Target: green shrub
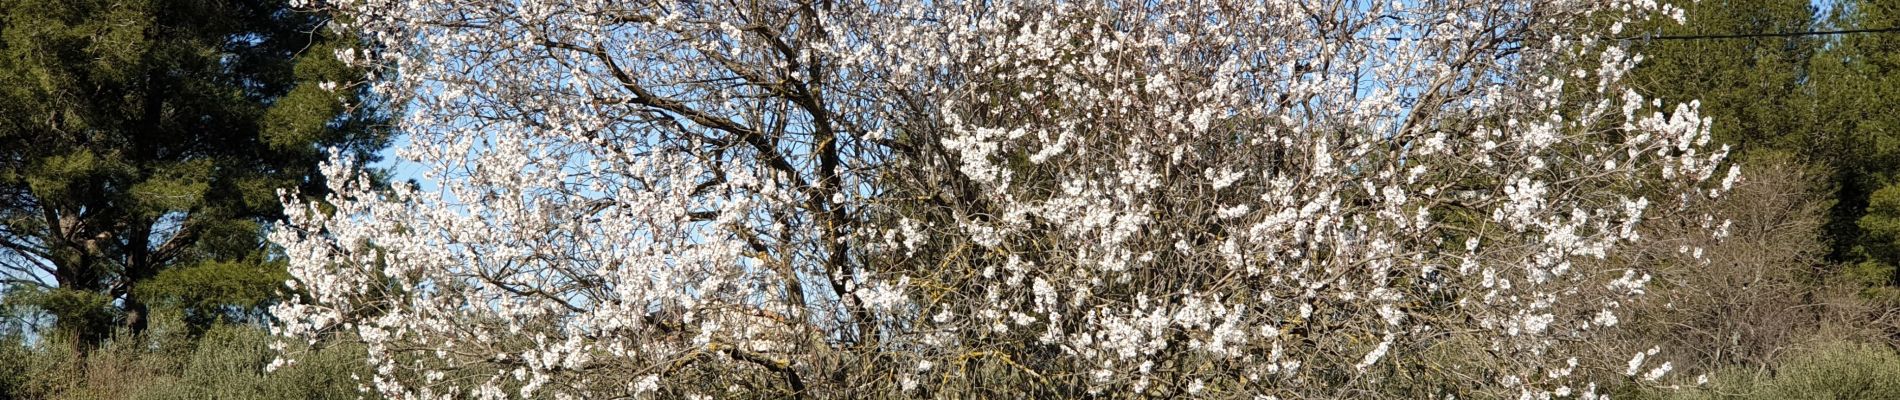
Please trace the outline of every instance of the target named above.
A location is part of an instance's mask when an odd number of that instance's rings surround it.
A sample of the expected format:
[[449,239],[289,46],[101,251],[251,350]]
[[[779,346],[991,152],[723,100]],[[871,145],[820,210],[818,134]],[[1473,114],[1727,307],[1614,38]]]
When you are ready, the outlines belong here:
[[157,400],[180,399],[236,400],[249,399],[354,399],[359,397],[352,376],[368,376],[361,346],[339,345],[315,349],[294,345],[290,349],[299,353],[298,363],[267,374],[264,369],[277,355],[270,347],[274,339],[263,329],[250,325],[215,325],[200,336],[187,334],[188,328],[174,319],[169,323],[155,327],[136,339],[114,339],[89,352],[84,358],[75,356],[69,338],[49,337],[30,342],[17,337],[0,339],[0,371],[10,372],[0,375],[0,399],[98,399]]
[[1657,389],[1636,397],[1678,400],[1731,400],[1874,399],[1900,399],[1900,353],[1885,345],[1842,342],[1827,342],[1800,349],[1788,354],[1770,371],[1728,369],[1709,375],[1709,384],[1700,387],[1675,390]]
[[268,373],[263,370],[277,355],[269,347],[274,339],[261,329],[248,326],[220,325],[207,332],[192,352],[181,355],[178,372],[151,389],[132,398],[141,400],[198,399],[355,399],[358,395],[350,375],[369,376],[368,372],[362,369],[361,348],[353,346],[336,346],[301,353],[296,364]]

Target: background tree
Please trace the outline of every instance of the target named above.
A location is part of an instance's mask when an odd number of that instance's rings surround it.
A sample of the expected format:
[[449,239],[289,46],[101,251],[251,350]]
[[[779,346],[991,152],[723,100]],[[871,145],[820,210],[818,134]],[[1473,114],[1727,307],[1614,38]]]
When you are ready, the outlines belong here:
[[1815,36],[1792,36],[1726,39],[1680,40],[1650,40],[1654,36],[1728,35],[1776,32],[1804,32],[1822,28],[1809,1],[1797,0],[1714,0],[1673,2],[1684,9],[1685,23],[1660,18],[1633,25],[1619,33],[1642,51],[1646,58],[1632,74],[1632,83],[1645,94],[1669,102],[1699,101],[1704,107],[1704,116],[1714,120],[1711,130],[1716,140],[1734,145],[1739,155],[1760,149],[1764,151],[1810,149],[1813,157],[1826,157],[1842,147],[1838,139],[1815,129],[1810,94],[1803,82],[1809,75],[1808,66],[1826,38]]
[[322,29],[323,16],[293,11],[284,1],[162,0],[6,0],[0,2],[0,115],[0,195],[0,273],[12,302],[36,306],[55,317],[55,333],[76,336],[80,345],[96,344],[118,326],[136,334],[148,327],[154,303],[173,304],[200,326],[213,320],[257,316],[285,276],[263,240],[261,227],[282,216],[277,190],[288,187],[319,194],[324,186],[316,164],[330,155],[368,161],[388,138],[374,109],[362,106],[363,91],[349,84],[362,76],[336,59],[339,51],[351,51],[355,42]]
[[[1900,283],[1900,233],[1900,226],[1892,223],[1900,218],[1900,166],[1900,114],[1892,111],[1900,101],[1900,33],[1846,35],[1830,39],[1811,65],[1811,85],[1815,98],[1816,127],[1844,139],[1848,150],[1840,159],[1840,201],[1848,211],[1835,212],[1837,224],[1855,228],[1851,240],[1837,245],[1842,261],[1859,263],[1857,272],[1870,278],[1870,284],[1892,286]],[[1859,0],[1837,2],[1827,15],[1827,23],[1837,29],[1887,29],[1900,27],[1900,4],[1888,1]]]
[[[1883,190],[1896,168],[1887,106],[1893,71],[1877,67],[1895,32],[1828,34],[1811,32],[1894,28],[1893,24],[1870,18],[1892,2],[1850,0],[1812,4],[1806,1],[1714,0],[1673,2],[1685,9],[1685,24],[1655,19],[1617,32],[1647,56],[1631,78],[1641,93],[1658,97],[1664,104],[1697,101],[1713,120],[1715,140],[1736,146],[1747,180],[1718,203],[1716,214],[1732,217],[1734,238],[1709,242],[1706,227],[1691,219],[1652,225],[1645,235],[1667,239],[1641,245],[1620,262],[1648,266],[1657,272],[1651,295],[1630,309],[1642,318],[1613,342],[1666,343],[1661,357],[1675,361],[1690,374],[1707,372],[1717,377],[1715,387],[1678,393],[1686,398],[1785,397],[1871,396],[1852,392],[1879,386],[1849,383],[1858,371],[1881,370],[1847,365],[1890,357],[1894,332],[1892,290],[1893,243],[1900,192]],[[1817,366],[1806,360],[1809,352],[1829,352],[1843,341],[1875,344],[1850,353],[1861,359],[1832,366]],[[1692,262],[1684,251],[1705,248],[1713,262]],[[1652,392],[1629,395],[1678,395]]]
[[1896,47],[1892,32],[1833,35],[1774,35],[1760,37],[1649,41],[1644,37],[1756,34],[1894,28],[1899,22],[1892,2],[1851,0],[1829,2],[1825,9],[1801,0],[1721,0],[1674,3],[1686,9],[1687,24],[1659,21],[1634,25],[1622,35],[1639,42],[1648,59],[1633,73],[1641,92],[1673,103],[1699,99],[1707,115],[1714,119],[1716,139],[1736,146],[1743,160],[1783,153],[1793,155],[1800,165],[1827,171],[1831,205],[1822,236],[1829,250],[1824,262],[1850,266],[1845,270],[1818,268],[1811,280],[1842,271],[1875,286],[1888,286],[1900,281],[1894,269],[1900,254],[1893,251],[1895,234],[1892,198],[1900,198],[1900,189],[1889,190],[1900,167],[1900,132],[1890,105],[1900,96],[1900,83],[1896,83]]

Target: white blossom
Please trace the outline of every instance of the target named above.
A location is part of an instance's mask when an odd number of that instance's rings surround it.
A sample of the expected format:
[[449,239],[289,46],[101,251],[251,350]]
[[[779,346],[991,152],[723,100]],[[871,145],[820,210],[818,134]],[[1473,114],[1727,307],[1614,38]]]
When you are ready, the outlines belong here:
[[[366,346],[374,374],[363,381],[375,397],[410,398],[445,393],[592,398],[674,394],[722,386],[780,394],[793,387],[920,392],[972,382],[964,373],[976,365],[1026,386],[1074,375],[1075,394],[1208,392],[1270,386],[1290,397],[1337,397],[1341,392],[1308,376],[1344,370],[1354,382],[1373,382],[1454,334],[1503,360],[1482,379],[1448,383],[1539,398],[1598,395],[1579,367],[1615,371],[1614,360],[1578,366],[1583,344],[1619,326],[1616,306],[1644,293],[1651,276],[1599,262],[1623,255],[1648,218],[1682,213],[1732,188],[1737,169],[1713,181],[1727,151],[1707,149],[1709,122],[1693,103],[1670,107],[1632,91],[1624,78],[1641,59],[1617,42],[1585,39],[1600,26],[1678,12],[1645,0],[1434,2],[1240,1],[1094,2],[989,1],[724,3],[568,0],[504,2],[336,0],[309,5],[339,15],[332,25],[368,42],[334,55],[373,72],[363,88],[391,105],[406,145],[393,156],[422,170],[417,185],[376,186],[345,164],[326,165],[327,193],[285,193],[287,220],[269,235],[283,249],[297,297],[271,309],[285,341],[347,335]],[[1652,351],[1637,354],[1624,369],[1635,377]]]

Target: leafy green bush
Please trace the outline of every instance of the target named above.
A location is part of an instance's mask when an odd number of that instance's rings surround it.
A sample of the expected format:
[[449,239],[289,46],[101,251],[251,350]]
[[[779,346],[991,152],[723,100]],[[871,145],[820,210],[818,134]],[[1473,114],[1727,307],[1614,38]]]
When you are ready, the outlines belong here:
[[1666,389],[1654,390],[1635,397],[1677,400],[1718,400],[1883,399],[1900,399],[1900,353],[1885,345],[1847,342],[1826,342],[1789,352],[1772,371],[1729,369],[1709,375],[1708,385],[1671,391]]
[[67,337],[49,337],[30,342],[17,337],[0,339],[0,371],[18,372],[0,375],[0,399],[112,399],[145,400],[184,399],[353,399],[359,396],[352,376],[368,376],[360,346],[341,345],[319,348],[291,345],[291,351],[299,352],[298,363],[267,373],[263,370],[277,355],[270,347],[274,339],[262,329],[251,325],[216,325],[199,336],[187,335],[188,329],[176,321],[155,328],[133,340],[115,339],[77,358]]
[[182,363],[175,376],[167,376],[163,384],[132,398],[144,400],[181,399],[352,399],[358,396],[350,375],[368,376],[367,371],[362,371],[361,349],[353,346],[338,346],[303,352],[296,364],[268,373],[263,370],[276,356],[269,346],[274,339],[261,329],[247,326],[220,325],[205,334],[194,351],[179,355]]

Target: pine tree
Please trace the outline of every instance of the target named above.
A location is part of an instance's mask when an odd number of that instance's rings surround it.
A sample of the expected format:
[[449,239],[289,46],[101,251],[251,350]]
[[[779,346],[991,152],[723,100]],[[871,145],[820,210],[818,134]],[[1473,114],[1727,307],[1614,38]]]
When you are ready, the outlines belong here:
[[[1839,171],[1842,187],[1859,189],[1853,192],[1843,191],[1839,201],[1852,213],[1836,213],[1840,226],[1853,229],[1854,236],[1836,251],[1859,261],[1859,272],[1878,283],[1891,284],[1900,283],[1900,272],[1894,268],[1900,264],[1900,114],[1895,108],[1900,102],[1900,33],[1867,33],[1841,36],[1832,40],[1813,62],[1816,126],[1841,138],[1846,144]],[[1857,0],[1838,2],[1828,13],[1829,24],[1843,30],[1900,28],[1900,4],[1890,1]]]
[[1640,42],[1647,59],[1635,74],[1645,94],[1669,101],[1700,100],[1703,114],[1712,118],[1715,138],[1738,147],[1742,160],[1767,153],[1787,153],[1811,166],[1829,171],[1833,205],[1822,234],[1830,248],[1829,261],[1857,266],[1849,273],[1865,277],[1871,285],[1900,282],[1893,265],[1900,265],[1900,221],[1900,197],[1900,187],[1893,186],[1900,174],[1900,115],[1892,107],[1900,97],[1900,36],[1890,32],[1829,35],[1769,35],[1760,37],[1648,41],[1646,37],[1812,32],[1900,27],[1900,4],[1890,1],[1842,0],[1823,10],[1804,0],[1713,0],[1676,2],[1687,10],[1685,23],[1661,21],[1625,33]]
[[1685,9],[1685,20],[1679,24],[1673,21],[1656,21],[1623,32],[1647,58],[1634,74],[1641,92],[1667,102],[1700,101],[1703,116],[1713,119],[1712,133],[1717,140],[1736,146],[1739,153],[1810,148],[1828,145],[1829,138],[1816,134],[1809,126],[1803,83],[1808,74],[1807,65],[1819,46],[1818,39],[1806,36],[1683,40],[1653,40],[1648,38],[1665,36],[1728,35],[1768,32],[1797,32],[1815,29],[1814,11],[1807,0],[1710,0],[1673,2]]
[[285,277],[263,239],[261,228],[282,215],[278,189],[299,188],[306,193],[324,187],[317,167],[334,150],[368,162],[388,140],[382,117],[351,84],[364,75],[337,60],[337,53],[357,42],[329,32],[321,15],[297,11],[281,0],[0,0],[0,116],[0,196],[0,274],[12,303],[36,307],[55,317],[55,330],[83,344],[98,343],[117,327],[136,334],[147,327],[154,304],[173,304],[196,323],[259,314]]

